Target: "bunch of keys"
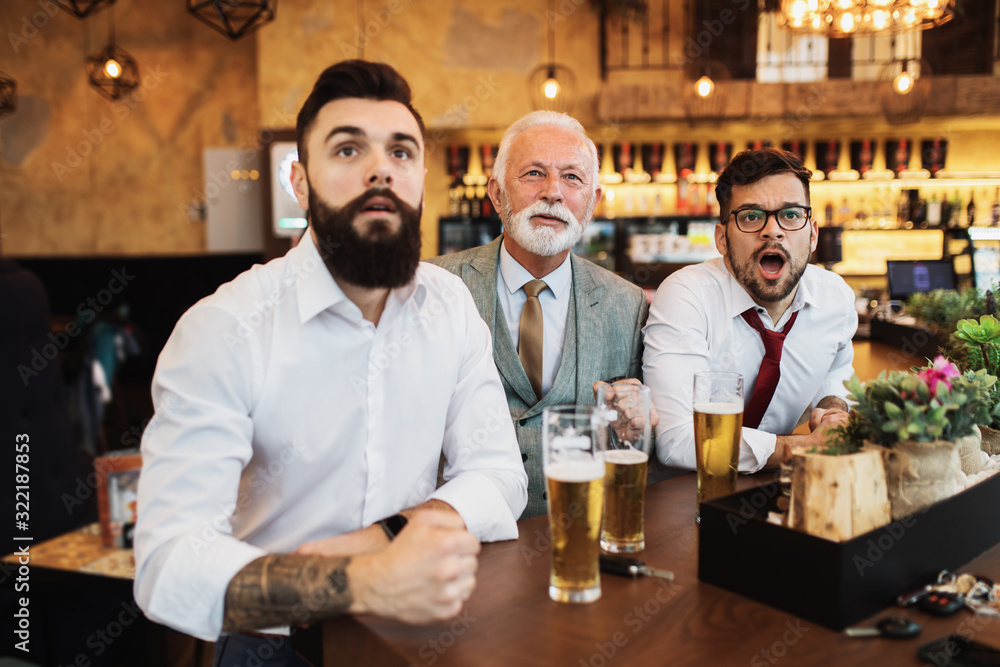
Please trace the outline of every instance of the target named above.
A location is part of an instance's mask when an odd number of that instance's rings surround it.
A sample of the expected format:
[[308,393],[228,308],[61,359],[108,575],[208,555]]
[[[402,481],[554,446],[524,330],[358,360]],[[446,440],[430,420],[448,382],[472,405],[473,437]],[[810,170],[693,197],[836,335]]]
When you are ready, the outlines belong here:
[[938,576],[936,584],[929,585],[902,595],[897,598],[897,605],[902,606],[910,606],[916,604],[923,610],[936,615],[945,616],[954,613],[966,605],[967,597],[972,595],[974,591],[980,590],[985,586],[991,589],[993,585],[991,581],[968,574],[957,575],[944,569]]
[[601,572],[634,578],[641,576],[650,576],[672,581],[675,577],[672,572],[655,568],[647,567],[643,561],[633,558],[601,554],[599,560]]
[[908,619],[897,617],[888,617],[879,621],[875,627],[863,628],[847,628],[844,633],[849,637],[855,638],[876,637],[886,637],[896,639],[905,639],[917,636],[921,633],[922,629],[920,625]]

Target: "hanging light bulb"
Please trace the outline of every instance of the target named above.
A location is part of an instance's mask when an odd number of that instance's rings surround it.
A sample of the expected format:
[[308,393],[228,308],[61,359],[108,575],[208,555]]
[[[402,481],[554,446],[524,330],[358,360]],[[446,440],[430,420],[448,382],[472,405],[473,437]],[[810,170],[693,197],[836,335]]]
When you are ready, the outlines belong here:
[[894,90],[901,95],[906,95],[912,92],[915,82],[913,75],[909,71],[903,70],[893,81]]
[[545,81],[542,88],[545,98],[552,100],[556,99],[559,95],[561,91],[561,87],[555,76],[555,72],[553,68],[550,68],[548,72],[548,77]]
[[711,96],[715,89],[715,83],[707,75],[703,75],[695,82],[695,91],[698,96],[702,98],[707,98]]
[[121,75],[122,71],[121,65],[113,58],[109,58],[104,65],[104,69],[108,76],[113,79],[117,79]]

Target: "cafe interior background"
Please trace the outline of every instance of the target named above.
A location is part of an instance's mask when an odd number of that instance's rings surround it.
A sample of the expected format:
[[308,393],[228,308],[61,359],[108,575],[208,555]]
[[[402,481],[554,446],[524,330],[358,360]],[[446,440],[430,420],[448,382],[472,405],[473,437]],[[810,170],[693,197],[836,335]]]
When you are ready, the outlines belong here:
[[[0,255],[36,273],[47,291],[54,333],[75,332],[52,338],[71,397],[94,391],[91,367],[109,336],[116,352],[104,360],[106,394],[89,425],[75,414],[73,443],[85,471],[95,456],[134,446],[152,410],[148,387],[157,355],[183,310],[248,267],[282,254],[301,227],[301,214],[283,191],[296,114],[320,71],[335,61],[358,56],[391,64],[408,79],[428,129],[422,254],[426,257],[488,241],[501,229],[485,195],[485,182],[504,127],[537,107],[568,111],[582,122],[601,149],[605,197],[579,252],[652,291],[671,270],[713,256],[714,171],[739,149],[766,144],[797,149],[817,174],[812,189],[813,212],[826,231],[816,260],[841,273],[858,293],[863,321],[889,298],[885,261],[954,259],[957,285],[984,285],[1000,275],[997,221],[1000,217],[1000,95],[996,0],[959,0],[948,8],[954,18],[925,30],[837,38],[786,31],[777,0],[546,0],[291,0],[229,3],[241,7],[228,26],[198,0],[32,0],[0,4]],[[96,517],[95,498],[89,495],[75,518]],[[108,77],[109,55],[122,70]]]

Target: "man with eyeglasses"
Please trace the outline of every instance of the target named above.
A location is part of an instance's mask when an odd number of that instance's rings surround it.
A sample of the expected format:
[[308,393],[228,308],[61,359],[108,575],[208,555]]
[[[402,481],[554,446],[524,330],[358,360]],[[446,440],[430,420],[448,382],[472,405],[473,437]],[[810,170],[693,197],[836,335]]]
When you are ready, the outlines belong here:
[[[694,374],[700,371],[734,371],[743,374],[745,406],[739,468],[743,473],[776,467],[791,457],[793,450],[822,444],[829,430],[847,421],[844,381],[853,375],[853,350],[851,341],[858,325],[853,292],[840,276],[807,262],[817,243],[817,224],[811,213],[809,190],[810,172],[795,154],[770,147],[739,153],[720,174],[715,188],[722,212],[715,230],[716,244],[723,257],[676,271],[661,284],[653,300],[644,334],[644,376],[661,419],[655,447],[663,464],[695,469],[692,387]],[[793,429],[808,418],[809,434],[791,435]]]

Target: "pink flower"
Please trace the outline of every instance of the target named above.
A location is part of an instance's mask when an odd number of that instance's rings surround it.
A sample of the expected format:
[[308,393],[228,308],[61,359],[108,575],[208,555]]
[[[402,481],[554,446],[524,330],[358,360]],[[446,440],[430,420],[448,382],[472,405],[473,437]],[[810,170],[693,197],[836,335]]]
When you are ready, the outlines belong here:
[[929,367],[922,370],[918,373],[918,377],[926,383],[933,397],[936,393],[937,386],[940,381],[950,390],[952,385],[950,379],[959,377],[960,373],[956,366],[949,362],[944,356],[938,355]]

